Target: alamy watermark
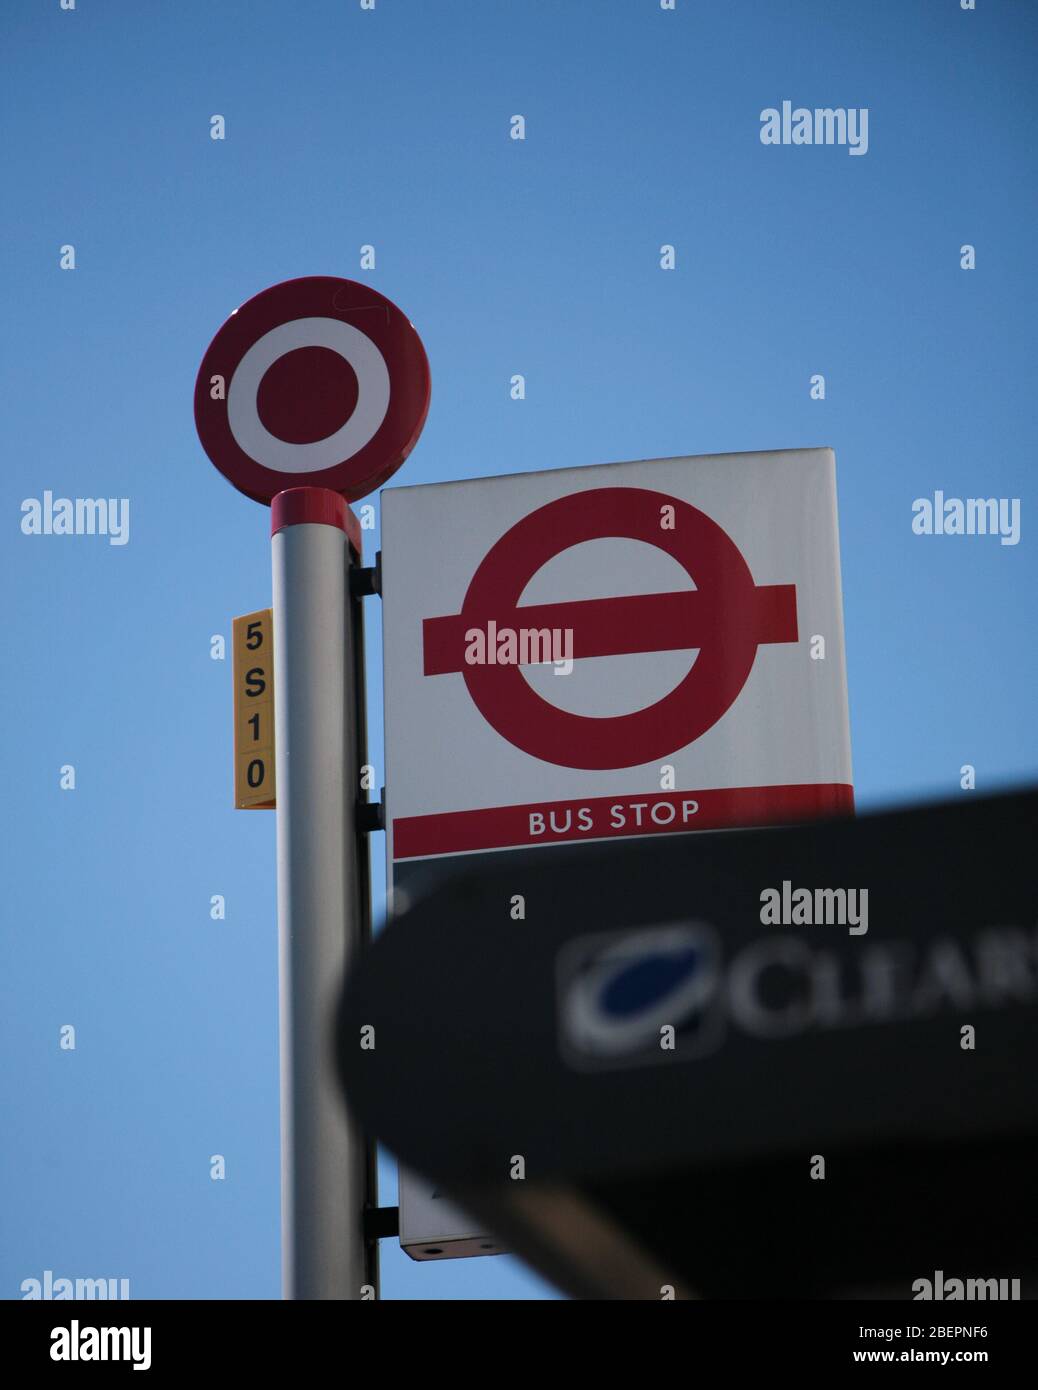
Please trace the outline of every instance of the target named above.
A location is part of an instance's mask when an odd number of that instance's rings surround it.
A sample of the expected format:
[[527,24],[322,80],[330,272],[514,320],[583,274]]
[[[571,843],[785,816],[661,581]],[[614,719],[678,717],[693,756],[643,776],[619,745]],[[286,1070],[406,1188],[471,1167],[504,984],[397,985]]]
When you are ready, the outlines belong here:
[[914,1300],[952,1301],[957,1300],[985,1300],[1018,1301],[1021,1297],[1021,1282],[1019,1278],[1008,1279],[946,1278],[942,1270],[936,1270],[932,1278],[921,1278],[914,1281],[912,1287]]
[[465,633],[465,662],[470,665],[554,665],[556,675],[566,675],[573,671],[573,628],[521,628],[499,627],[495,620],[490,619],[486,628],[468,628]]
[[791,101],[784,100],[780,108],[766,108],[760,112],[760,141],[766,145],[846,145],[851,155],[863,155],[868,152],[869,140],[868,134],[869,116],[868,108],[793,108]]
[[27,498],[21,504],[21,532],[26,535],[106,535],[111,545],[126,545],[129,539],[130,502],[128,498],[55,498],[50,490],[45,490],[41,499]]
[[947,497],[938,489],[931,498],[916,498],[912,504],[912,529],[915,534],[936,535],[999,535],[1003,546],[1016,545],[1020,538],[1020,498],[965,498]]
[[868,889],[794,888],[790,881],[783,881],[781,888],[766,888],[760,892],[760,922],[765,925],[836,925],[847,926],[849,935],[865,935],[868,930]]
[[73,1319],[69,1327],[57,1326],[52,1329],[50,1357],[53,1361],[130,1361],[134,1371],[150,1369],[152,1362],[151,1346],[152,1340],[152,1327],[95,1327],[81,1324],[78,1319]]
[[23,1300],[130,1300],[130,1282],[128,1278],[80,1278],[54,1277],[53,1271],[46,1269],[41,1280],[31,1277],[22,1280],[20,1286]]

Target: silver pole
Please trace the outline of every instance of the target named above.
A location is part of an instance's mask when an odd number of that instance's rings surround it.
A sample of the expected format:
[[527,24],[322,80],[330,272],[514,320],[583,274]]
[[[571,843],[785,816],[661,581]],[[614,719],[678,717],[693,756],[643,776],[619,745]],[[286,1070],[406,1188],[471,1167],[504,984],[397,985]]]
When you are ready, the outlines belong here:
[[369,1195],[370,1163],[364,1140],[347,1117],[334,1070],[333,1027],[343,975],[364,931],[366,909],[356,813],[359,781],[359,730],[355,604],[349,593],[350,551],[346,503],[326,489],[302,488],[279,494],[272,504],[273,599],[280,1002],[283,1296],[290,1299],[355,1300],[377,1295],[377,1272],[363,1233],[363,1209]]

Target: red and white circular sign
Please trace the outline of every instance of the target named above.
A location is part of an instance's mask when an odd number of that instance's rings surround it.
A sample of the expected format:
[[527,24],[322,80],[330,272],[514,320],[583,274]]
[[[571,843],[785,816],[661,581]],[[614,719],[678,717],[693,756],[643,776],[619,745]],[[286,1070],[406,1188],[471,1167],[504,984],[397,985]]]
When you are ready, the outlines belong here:
[[244,303],[222,326],[203,357],[195,388],[195,420],[201,442],[213,463],[238,490],[265,504],[287,487],[325,487],[353,501],[375,490],[402,465],[418,438],[430,407],[430,376],[427,356],[415,328],[395,304],[366,285],[332,277],[306,277],[277,284]]
[[[606,487],[565,495],[526,515],[495,542],[473,575],[459,613],[423,620],[424,673],[428,676],[460,671],[473,701],[489,724],[514,746],[542,761],[570,768],[602,770],[642,765],[668,755],[698,739],[727,712],[745,685],[760,645],[798,641],[796,585],[757,585],[742,553],[717,522],[681,498],[635,487]],[[570,630],[574,658],[697,648],[700,654],[684,679],[663,699],[629,714],[612,717],[582,717],[544,700],[526,681],[518,664],[468,664],[463,653],[468,632],[488,628],[492,620],[495,629]],[[607,537],[631,538],[659,548],[681,563],[696,589],[627,597],[520,606],[520,597],[533,575],[557,554],[575,545]],[[659,517],[668,507],[674,516],[674,530],[662,530]]]

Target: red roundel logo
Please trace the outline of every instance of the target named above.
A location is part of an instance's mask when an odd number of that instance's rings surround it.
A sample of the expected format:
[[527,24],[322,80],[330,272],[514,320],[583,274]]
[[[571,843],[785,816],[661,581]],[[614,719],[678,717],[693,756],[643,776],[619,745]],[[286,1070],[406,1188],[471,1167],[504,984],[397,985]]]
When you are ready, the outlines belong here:
[[[798,641],[795,585],[757,585],[739,548],[715,521],[684,500],[651,490],[625,487],[589,490],[562,497],[527,515],[498,540],[476,569],[458,614],[424,620],[424,675],[461,672],[472,701],[498,734],[531,756],[556,765],[580,769],[614,769],[652,762],[690,744],[718,722],[737,698],[749,675],[760,644]],[[518,665],[465,663],[466,632],[488,628],[492,619],[497,628],[571,629],[574,658],[699,648],[699,655],[682,681],[665,697],[647,708],[615,717],[580,716],[549,703],[530,686]],[[569,547],[603,537],[627,537],[658,546],[680,563],[695,584],[694,590],[522,606],[518,602],[530,579],[553,557]],[[661,509],[673,509],[674,529],[661,529]]]
[[423,345],[411,323],[396,305],[366,285],[331,277],[307,277],[274,285],[239,307],[220,329],[203,358],[195,388],[195,417],[200,440],[213,463],[242,493],[267,504],[282,489],[310,486],[330,488],[352,501],[376,489],[404,462],[422,430],[430,402],[430,373]]

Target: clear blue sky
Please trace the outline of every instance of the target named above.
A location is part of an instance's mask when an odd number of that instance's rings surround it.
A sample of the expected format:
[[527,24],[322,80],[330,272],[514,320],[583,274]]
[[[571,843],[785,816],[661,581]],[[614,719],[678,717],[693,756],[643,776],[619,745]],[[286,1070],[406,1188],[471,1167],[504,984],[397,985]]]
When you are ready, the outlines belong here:
[[[400,484],[676,454],[833,445],[837,458],[854,762],[860,808],[959,794],[959,766],[974,763],[980,791],[1035,778],[1035,223],[1034,87],[1038,7],[1015,0],[858,0],[679,0],[672,14],[648,0],[382,0],[368,13],[354,0],[76,0],[5,0],[0,17],[4,169],[2,558],[6,604],[3,706],[4,864],[0,1297],[40,1274],[128,1277],[135,1297],[277,1297],[279,1282],[274,816],[231,809],[231,664],[209,660],[210,636],[271,599],[267,510],[236,494],[205,458],[194,432],[191,389],[202,353],[228,311],[272,282],[313,273],[366,279],[406,310],[425,340],[434,379],[431,415]],[[541,1297],[548,1291],[510,1257],[417,1265],[383,1242],[384,1297]],[[932,493],[1021,498],[1021,542],[912,535],[911,502]],[[131,498],[130,542],[20,534],[21,501],[43,494]],[[762,146],[760,111],[783,103],[869,109],[869,149]],[[381,771],[379,633],[370,603],[371,755]],[[76,1027],[76,1052],[58,1050],[59,1027]],[[376,271],[359,271],[361,244],[376,246]],[[509,399],[511,374],[526,375],[527,400]],[[809,399],[811,374],[826,375],[827,400]],[[527,118],[526,142],[507,138],[514,113]],[[227,1180],[209,1180],[212,1153],[226,1156]],[[677,269],[659,269],[660,244],[676,246]],[[209,920],[214,893],[226,895],[227,921]],[[976,245],[977,269],[960,270],[961,244]],[[58,789],[64,763],[76,765],[76,791]],[[211,115],[226,117],[226,141],[209,139]],[[58,269],[63,244],[75,245],[76,270]]]

